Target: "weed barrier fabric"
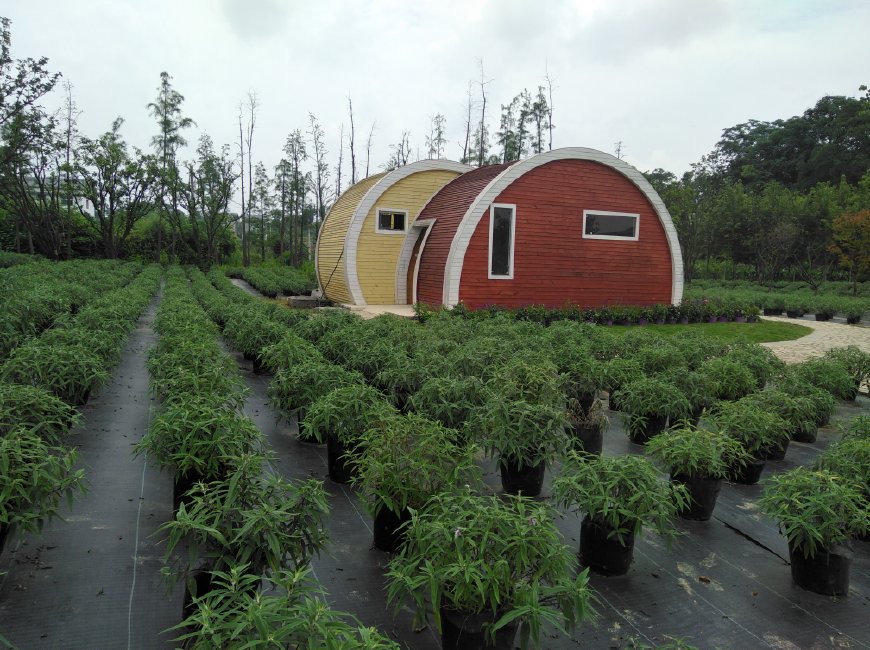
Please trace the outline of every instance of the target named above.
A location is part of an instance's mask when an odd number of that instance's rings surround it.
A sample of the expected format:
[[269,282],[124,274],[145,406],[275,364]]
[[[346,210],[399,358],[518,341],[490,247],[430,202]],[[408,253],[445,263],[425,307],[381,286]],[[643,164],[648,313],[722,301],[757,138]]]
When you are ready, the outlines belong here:
[[[596,620],[580,625],[570,637],[548,628],[542,639],[542,648],[605,648],[654,647],[677,637],[699,648],[813,648],[870,647],[870,576],[870,543],[856,542],[849,598],[830,598],[802,590],[791,582],[786,541],[773,522],[760,515],[754,504],[763,487],[724,483],[712,520],[705,522],[678,520],[680,535],[670,548],[656,534],[645,531],[636,542],[634,562],[626,576],[607,577],[591,574],[589,582],[599,597]],[[317,478],[323,480],[330,495],[330,547],[314,564],[315,574],[334,608],[354,614],[365,624],[375,626],[408,649],[441,648],[436,632],[431,627],[416,632],[411,625],[412,614],[406,606],[396,613],[386,605],[384,572],[390,555],[372,548],[372,523],[353,489],[328,480],[325,447],[297,441],[294,428],[281,421],[268,404],[266,393],[269,377],[243,372],[252,392],[245,409],[263,431],[277,457],[275,469],[288,478]],[[808,463],[836,437],[835,429],[827,427],[813,444],[792,443],[785,460],[767,463],[765,475]],[[605,433],[604,454],[643,453],[642,447],[630,443],[617,414],[611,413],[611,428]],[[581,515],[568,512],[556,522],[570,548],[578,550]],[[834,420],[870,412],[870,400],[859,398],[856,404],[839,405]],[[494,462],[482,460],[488,487],[497,493],[501,491],[499,471]],[[547,471],[541,498],[550,496],[553,469]]]
[[180,622],[181,592],[169,595],[160,573],[163,549],[155,530],[171,516],[171,477],[160,473],[153,463],[132,456],[133,446],[148,430],[151,406],[145,362],[148,348],[156,341],[150,325],[157,305],[154,301],[131,333],[122,356],[108,383],[95,393],[83,410],[83,423],[71,432],[68,443],[79,448],[79,458],[89,484],[88,494],[77,497],[70,510],[63,510],[65,521],[57,520],[46,526],[40,535],[27,535],[20,541],[10,540],[0,559],[0,582],[0,633],[21,650],[41,649],[152,648],[172,647],[171,636],[160,632]]

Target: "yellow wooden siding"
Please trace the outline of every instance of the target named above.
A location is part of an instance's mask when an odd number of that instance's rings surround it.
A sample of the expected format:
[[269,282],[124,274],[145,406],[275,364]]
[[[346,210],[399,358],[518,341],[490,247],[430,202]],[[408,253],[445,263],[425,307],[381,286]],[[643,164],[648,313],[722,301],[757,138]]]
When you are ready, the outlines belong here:
[[351,298],[344,270],[345,259],[343,253],[345,239],[351,218],[365,194],[384,174],[382,173],[363,179],[346,190],[338,199],[330,210],[321,228],[317,254],[318,271],[324,295],[332,301],[340,303],[351,303]]
[[369,304],[393,304],[396,300],[396,269],[405,235],[375,233],[377,208],[408,209],[408,228],[415,221],[423,207],[436,192],[460,174],[453,171],[438,170],[417,172],[399,181],[384,192],[366,216],[359,239],[357,251],[357,274],[364,299]]

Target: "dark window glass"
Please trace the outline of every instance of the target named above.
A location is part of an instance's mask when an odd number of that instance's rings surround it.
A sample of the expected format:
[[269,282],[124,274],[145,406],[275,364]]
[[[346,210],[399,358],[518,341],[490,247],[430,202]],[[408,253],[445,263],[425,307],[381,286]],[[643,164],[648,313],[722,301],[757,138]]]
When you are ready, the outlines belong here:
[[512,208],[495,207],[492,212],[492,248],[491,275],[500,275],[507,276],[511,274],[510,261],[510,256],[512,244],[513,212]]
[[587,213],[585,223],[585,234],[601,236],[634,238],[636,234],[637,217],[625,215],[611,215]]
[[382,211],[378,211],[378,230],[388,230],[405,231],[405,212]]

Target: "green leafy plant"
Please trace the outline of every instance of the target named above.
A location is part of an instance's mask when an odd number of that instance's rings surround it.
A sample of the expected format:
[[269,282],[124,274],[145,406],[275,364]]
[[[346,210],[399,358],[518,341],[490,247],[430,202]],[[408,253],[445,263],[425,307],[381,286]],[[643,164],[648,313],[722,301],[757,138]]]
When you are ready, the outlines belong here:
[[363,439],[362,452],[355,462],[358,472],[353,484],[359,486],[367,508],[374,517],[382,506],[398,515],[407,508],[422,509],[429,498],[435,494],[454,489],[463,484],[473,485],[480,481],[479,470],[475,462],[476,447],[457,444],[456,432],[416,414],[381,420],[367,431]]
[[464,377],[444,376],[430,378],[423,382],[420,387],[409,399],[408,403],[411,410],[441,422],[444,426],[458,430],[463,428],[473,410],[482,404],[484,397],[484,384],[478,377]]
[[793,397],[806,399],[812,409],[812,416],[814,423],[818,426],[823,426],[827,424],[836,406],[837,401],[831,393],[810,383],[788,370],[775,379],[774,387]]
[[479,435],[488,453],[498,458],[501,464],[514,463],[519,467],[532,467],[552,462],[559,453],[567,447],[568,439],[565,432],[566,412],[564,407],[560,408],[551,405],[506,399],[497,394],[491,394],[484,404],[474,411],[467,430],[473,432],[471,439],[476,440]]
[[351,384],[363,384],[365,379],[358,373],[349,371],[339,366],[314,359],[281,369],[269,384],[268,395],[272,404],[287,416],[299,409],[306,409],[321,397],[338,387]]
[[846,436],[831,445],[817,458],[815,466],[820,469],[827,470],[840,475],[854,486],[870,504],[870,437]]
[[862,351],[856,346],[852,345],[841,348],[833,348],[825,353],[824,358],[828,359],[837,363],[846,368],[853,380],[856,390],[860,389],[862,384],[870,384],[870,354]]
[[[262,456],[250,454],[237,458],[234,472],[221,480],[197,483],[188,493],[189,503],[181,503],[174,520],[166,523],[159,529],[167,534],[166,563],[174,558],[176,565],[167,564],[162,571],[167,578],[180,575],[190,578],[195,571],[205,568],[210,571],[225,571],[234,566],[247,565],[253,575],[262,575],[265,569],[276,572],[305,566],[326,545],[327,537],[324,521],[328,508],[322,482],[313,479],[291,483],[271,473],[262,474]],[[184,541],[189,552],[182,556],[172,553]]]
[[852,438],[857,438],[866,440],[870,440],[870,415],[860,415],[851,419],[841,426],[843,439]]
[[210,650],[229,647],[255,649],[278,648],[328,648],[332,650],[400,650],[398,645],[372,628],[365,627],[352,616],[330,608],[319,588],[310,577],[310,569],[306,567],[290,571],[283,570],[265,578],[269,586],[266,593],[256,593],[263,576],[246,573],[247,565],[231,566],[225,571],[213,571],[212,591],[194,599],[195,610],[184,620],[169,630],[181,632],[174,641],[191,650]]
[[764,493],[758,505],[767,514],[779,522],[780,528],[791,546],[805,557],[812,558],[819,551],[825,551],[835,544],[867,533],[870,528],[870,506],[859,491],[854,488],[843,477],[825,470],[813,470],[802,467],[771,476],[765,483]]
[[346,446],[356,446],[367,429],[377,426],[379,422],[397,416],[397,412],[388,402],[385,396],[376,389],[365,384],[351,383],[332,390],[315,401],[308,410],[302,422],[302,429],[308,437],[313,437],[319,442],[325,442],[328,435],[333,435]]
[[487,497],[463,491],[434,496],[425,511],[414,512],[406,531],[406,544],[390,562],[388,573],[388,601],[399,606],[408,598],[415,605],[417,623],[425,623],[431,611],[437,629],[442,630],[442,611],[476,614],[486,613],[491,618],[488,631],[490,640],[504,626],[519,622],[522,646],[539,646],[544,622],[566,631],[591,616],[594,597],[588,586],[588,570],[578,572],[574,554],[565,546],[553,522],[554,512],[551,506],[520,497]]
[[34,429],[18,426],[0,437],[0,525],[6,526],[11,534],[17,531],[37,532],[41,530],[44,523],[59,515],[59,505],[64,498],[70,506],[75,492],[85,493],[84,471],[76,468],[77,451],[51,447]]
[[262,443],[262,435],[254,423],[221,398],[207,394],[190,396],[169,403],[165,409],[155,417],[148,432],[135,446],[137,455],[147,451],[162,464],[173,468],[177,476],[200,476],[210,481],[224,475],[235,459]]
[[738,440],[749,454],[758,459],[765,449],[785,443],[788,439],[788,425],[778,415],[768,412],[761,407],[749,401],[740,400],[736,402],[723,402],[718,404],[713,412],[713,423],[718,430]]
[[0,382],[0,437],[4,437],[16,427],[23,427],[38,435],[49,444],[58,444],[65,433],[81,419],[78,412],[72,407],[44,389],[32,386]]
[[809,398],[790,396],[784,392],[774,388],[758,392],[747,396],[739,402],[743,404],[753,404],[766,411],[777,415],[786,423],[787,433],[791,439],[805,441],[814,441],[816,432],[815,413],[814,405]]
[[559,474],[553,481],[553,499],[563,507],[581,511],[610,531],[608,535],[623,544],[631,533],[639,535],[643,526],[648,526],[669,540],[677,534],[672,522],[679,511],[688,505],[688,496],[684,486],[661,481],[656,470],[648,459],[635,455],[590,457],[568,452]]
[[707,375],[714,382],[716,399],[734,401],[756,390],[758,386],[755,376],[749,368],[742,363],[724,357],[708,360],[699,368],[699,372]]
[[729,472],[732,466],[748,460],[748,455],[739,441],[719,431],[697,428],[683,424],[672,428],[653,438],[646,444],[646,453],[657,461],[673,475],[678,474],[689,476],[709,478],[724,478]]
[[676,421],[688,416],[691,410],[691,406],[686,398],[678,388],[669,382],[657,378],[649,377],[635,380],[625,385],[615,393],[615,397],[627,421],[627,427],[630,433],[636,433],[645,429],[650,421],[656,418],[664,420]]
[[311,343],[291,332],[286,332],[280,340],[261,349],[260,358],[266,369],[276,374],[279,370],[290,367],[308,360],[317,361],[323,361],[323,357],[317,348]]
[[819,388],[826,390],[838,399],[847,400],[854,400],[857,390],[852,376],[847,368],[842,362],[821,358],[807,360],[791,367],[792,372],[799,378]]
[[77,345],[45,345],[38,341],[34,341],[13,350],[8,360],[0,370],[0,380],[14,383],[27,384],[44,388],[69,404],[80,405],[86,401],[91,390],[108,379],[108,375],[100,358]]

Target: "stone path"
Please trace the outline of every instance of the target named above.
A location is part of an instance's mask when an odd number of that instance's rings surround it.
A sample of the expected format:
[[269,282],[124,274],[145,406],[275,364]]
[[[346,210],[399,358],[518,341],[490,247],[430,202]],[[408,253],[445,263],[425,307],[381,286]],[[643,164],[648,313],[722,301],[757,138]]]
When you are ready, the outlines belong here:
[[822,322],[811,320],[799,320],[782,317],[770,317],[765,316],[764,320],[795,323],[809,327],[814,330],[811,334],[795,340],[764,343],[760,344],[770,349],[781,359],[787,363],[795,363],[804,361],[810,358],[822,356],[826,351],[836,347],[842,347],[853,345],[865,352],[870,353],[870,327],[858,325],[849,325],[833,322]]

